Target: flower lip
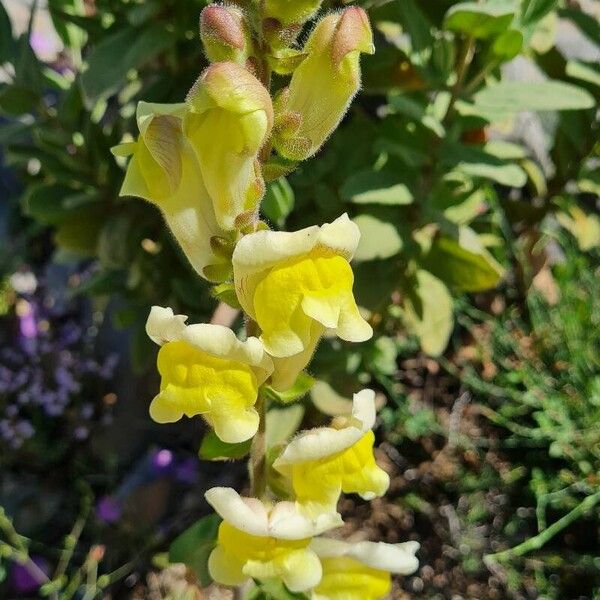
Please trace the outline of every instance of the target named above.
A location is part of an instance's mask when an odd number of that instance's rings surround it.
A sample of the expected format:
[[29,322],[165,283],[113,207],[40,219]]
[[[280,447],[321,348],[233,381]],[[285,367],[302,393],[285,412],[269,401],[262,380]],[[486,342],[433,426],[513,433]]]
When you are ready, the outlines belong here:
[[345,557],[352,558],[363,564],[372,568],[397,574],[406,575],[413,573],[417,570],[419,563],[415,555],[421,546],[418,542],[413,541],[397,544],[390,544],[382,542],[373,542],[365,541],[353,543],[327,538],[315,538],[311,543],[310,547],[321,558],[330,558]]
[[342,524],[341,516],[328,514],[319,515],[316,520],[312,520],[300,513],[294,503],[285,501],[269,506],[254,498],[241,497],[233,488],[215,487],[205,493],[206,500],[223,519],[241,531],[259,537],[269,537],[285,540],[293,540],[309,538]]
[[234,271],[234,278],[239,300],[246,313],[253,317],[255,316],[253,293],[263,272],[282,261],[307,254],[318,247],[343,256],[348,262],[352,259],[360,238],[360,232],[356,224],[351,221],[346,212],[334,221],[320,226],[313,226],[294,232],[260,231],[243,237],[236,246],[232,260]]
[[285,473],[292,464],[311,461],[335,454],[351,447],[363,437],[374,425],[376,416],[375,405],[375,391],[366,389],[354,395],[352,416],[345,427],[338,429],[331,427],[324,427],[302,432],[290,442],[282,454],[276,460],[273,465],[275,469]]
[[159,345],[175,341],[185,341],[196,348],[216,357],[223,357],[251,365],[259,370],[258,377],[259,384],[263,383],[273,370],[272,360],[265,351],[259,339],[250,336],[245,342],[238,340],[233,331],[225,326],[213,324],[202,324],[186,325],[187,315],[174,315],[171,308],[153,306],[146,324],[146,332],[151,339]]

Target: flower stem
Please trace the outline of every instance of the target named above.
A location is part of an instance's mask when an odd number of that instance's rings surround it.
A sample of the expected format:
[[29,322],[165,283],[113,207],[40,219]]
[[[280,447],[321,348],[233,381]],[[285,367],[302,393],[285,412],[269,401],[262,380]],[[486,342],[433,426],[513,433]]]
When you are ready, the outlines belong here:
[[265,496],[267,487],[266,466],[266,399],[263,393],[259,390],[259,395],[255,407],[259,415],[259,425],[258,430],[252,442],[250,454],[250,468],[251,490],[252,496],[261,499]]

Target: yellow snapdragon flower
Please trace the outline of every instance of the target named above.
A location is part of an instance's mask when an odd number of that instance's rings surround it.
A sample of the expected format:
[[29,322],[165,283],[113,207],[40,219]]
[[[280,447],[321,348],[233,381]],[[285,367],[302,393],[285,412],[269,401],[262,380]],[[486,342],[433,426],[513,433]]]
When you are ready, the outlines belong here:
[[275,371],[272,384],[276,389],[285,390],[291,386],[299,373],[308,363],[323,333],[330,330],[346,341],[363,342],[372,336],[372,329],[360,314],[352,293],[354,277],[349,263],[357,247],[360,234],[357,226],[344,214],[332,223],[310,227],[293,233],[287,232],[260,231],[243,237],[238,243],[233,254],[234,281],[238,298],[246,313],[257,322],[262,332],[260,338],[269,354],[274,357]]
[[400,544],[394,544],[367,542],[350,543],[326,538],[315,538],[310,546],[317,554],[321,561],[323,572],[322,581],[311,591],[310,600],[381,600],[391,592],[391,574],[409,575],[418,569],[418,559],[414,556],[419,548],[418,542],[407,542]]
[[273,368],[271,360],[258,339],[250,336],[245,342],[239,341],[230,329],[219,325],[205,324],[186,325],[187,316],[174,315],[172,309],[154,306],[151,311],[145,328],[149,337],[161,346],[158,356],[158,369],[161,376],[160,392],[153,400],[150,406],[150,415],[157,423],[168,423],[177,421],[185,415],[189,417],[200,415],[211,425],[220,439],[228,443],[238,443],[254,437],[259,423],[259,416],[254,407],[258,396],[258,388],[270,375]]
[[256,77],[243,67],[233,62],[213,63],[205,70],[189,92],[186,101],[187,110],[184,117],[184,131],[196,153],[203,179],[214,204],[215,215],[220,226],[227,230],[235,228],[238,216],[256,211],[265,188],[258,159],[260,150],[270,134],[273,123],[273,108],[269,93]]
[[281,155],[292,160],[303,160],[315,154],[339,123],[346,112],[361,83],[360,64],[360,53],[374,53],[372,32],[367,15],[362,8],[354,6],[326,16],[318,22],[304,47],[305,59],[294,71],[289,86],[283,90],[275,102],[276,124],[274,132],[274,146]]
[[313,536],[340,525],[341,519],[328,515],[321,515],[316,520],[312,520],[299,513],[293,502],[279,502],[275,504],[266,504],[255,498],[242,498],[234,489],[218,487],[208,490],[205,495],[208,502],[223,519],[219,529],[217,545],[210,555],[208,564],[209,572],[215,581],[224,585],[241,585],[250,578],[261,580],[278,578],[292,591],[299,592],[315,587],[320,582],[322,574],[321,564],[316,554],[309,546]]
[[113,154],[120,156],[131,156],[120,192],[120,196],[136,196],[152,202],[160,209],[169,227],[192,266],[200,275],[212,280],[211,274],[225,267],[225,258],[215,253],[211,245],[211,238],[216,237],[222,238],[228,235],[217,223],[212,201],[204,184],[195,152],[183,133],[184,104],[154,104],[139,102],[137,109],[137,122],[140,134],[137,141],[113,147]]
[[356,493],[367,500],[384,495],[389,486],[389,476],[376,464],[373,452],[374,436],[371,430],[375,422],[375,392],[366,389],[354,395],[352,416],[334,419],[331,426],[318,428],[302,432],[288,444],[284,451],[275,461],[273,467],[290,479],[298,507],[310,516],[335,513],[340,493]]

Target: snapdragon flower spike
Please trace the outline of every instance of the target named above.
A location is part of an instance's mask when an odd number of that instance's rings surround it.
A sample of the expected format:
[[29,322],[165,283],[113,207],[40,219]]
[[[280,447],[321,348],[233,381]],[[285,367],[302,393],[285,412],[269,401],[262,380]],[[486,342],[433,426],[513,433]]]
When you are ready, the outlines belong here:
[[258,338],[250,337],[244,342],[239,341],[230,329],[219,325],[205,324],[186,325],[187,316],[174,315],[172,309],[154,306],[151,311],[146,326],[147,335],[161,347],[158,356],[158,369],[161,376],[160,392],[153,400],[150,407],[150,415],[157,423],[169,423],[177,421],[185,415],[189,417],[200,415],[213,427],[217,436],[223,441],[229,443],[238,443],[254,437],[259,423],[259,416],[254,407],[257,399],[259,386],[269,377],[273,368],[271,360]]
[[338,125],[360,87],[361,81],[360,64],[360,53],[374,53],[372,32],[366,12],[361,7],[349,7],[338,13],[329,14],[320,20],[312,32],[304,48],[305,59],[295,70],[289,85],[278,97],[275,102],[276,122],[273,139],[274,145],[279,154],[290,160],[303,160],[315,154]]
[[308,516],[336,513],[337,503],[341,492],[359,494],[363,499],[370,500],[384,495],[389,487],[389,476],[376,464],[373,452],[374,436],[372,429],[375,422],[375,394],[372,390],[366,389],[354,395],[352,416],[335,418],[330,427],[322,427],[303,432],[291,441],[272,466],[289,479],[299,508]]
[[211,4],[203,9],[200,16],[200,35],[206,55],[210,62],[216,62],[231,61],[243,66],[253,52],[252,36],[243,13],[237,6]]
[[416,542],[409,542],[394,544],[367,542],[350,543],[338,540],[323,538],[315,538],[310,546],[320,558],[323,571],[321,582],[313,589],[310,596],[311,600],[379,600],[387,596],[392,589],[391,574],[410,575],[418,569],[418,560],[415,555],[420,545]]
[[358,227],[344,214],[332,223],[307,228],[296,232],[261,231],[244,236],[237,244],[232,259],[236,292],[240,303],[248,315],[257,322],[262,332],[260,338],[269,354],[274,358],[275,370],[271,384],[278,390],[286,390],[293,384],[297,376],[308,363],[323,333],[330,330],[346,341],[361,342],[372,337],[372,329],[360,314],[352,293],[354,277],[349,263],[357,247],[360,235]]
[[205,495],[207,501],[223,519],[219,529],[217,545],[209,557],[208,568],[213,579],[220,584],[234,586],[244,584],[250,577],[259,580],[278,578],[293,592],[302,592],[314,587],[320,582],[322,574],[321,565],[316,553],[309,547],[312,537],[342,524],[339,516],[321,515],[313,521],[300,513],[292,502],[279,502],[275,504],[266,504],[255,498],[244,498],[231,488],[216,487],[207,491]]
[[161,211],[167,224],[196,272],[202,276],[211,280],[210,271],[217,272],[227,268],[227,260],[212,249],[210,238],[227,236],[226,232],[217,224],[213,203],[202,178],[194,150],[183,134],[182,118],[185,112],[185,104],[155,104],[140,102],[137,108],[137,122],[140,134],[136,142],[122,144],[113,148],[113,153],[118,156],[131,156],[120,192],[120,196],[137,196],[155,204]]
[[216,218],[220,226],[227,230],[235,229],[237,217],[256,211],[265,188],[258,159],[259,152],[269,136],[273,125],[273,109],[269,93],[256,77],[243,67],[233,62],[222,62],[210,65],[202,74],[190,91],[186,100],[187,111],[184,118],[184,130],[195,151],[206,187],[213,201]]
[[311,18],[317,11],[322,3],[322,0],[265,0],[263,12],[265,17],[277,20],[280,24],[285,26],[302,24]]

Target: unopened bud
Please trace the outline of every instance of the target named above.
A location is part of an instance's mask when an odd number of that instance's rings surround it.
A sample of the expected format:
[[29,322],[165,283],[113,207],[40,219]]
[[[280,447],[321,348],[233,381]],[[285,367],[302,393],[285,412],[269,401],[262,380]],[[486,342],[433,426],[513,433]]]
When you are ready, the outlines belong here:
[[242,11],[235,7],[230,6],[210,5],[202,10],[200,18],[200,35],[206,55],[211,62],[231,61],[243,65],[252,53],[252,39]]
[[371,28],[365,11],[358,7],[350,7],[339,13],[333,13],[323,18],[313,30],[304,48],[305,58],[294,72],[289,87],[280,96],[276,105],[276,127],[274,133],[274,144],[280,155],[292,160],[303,160],[313,155],[336,128],[358,90],[361,82],[360,63],[360,53],[374,53]]

